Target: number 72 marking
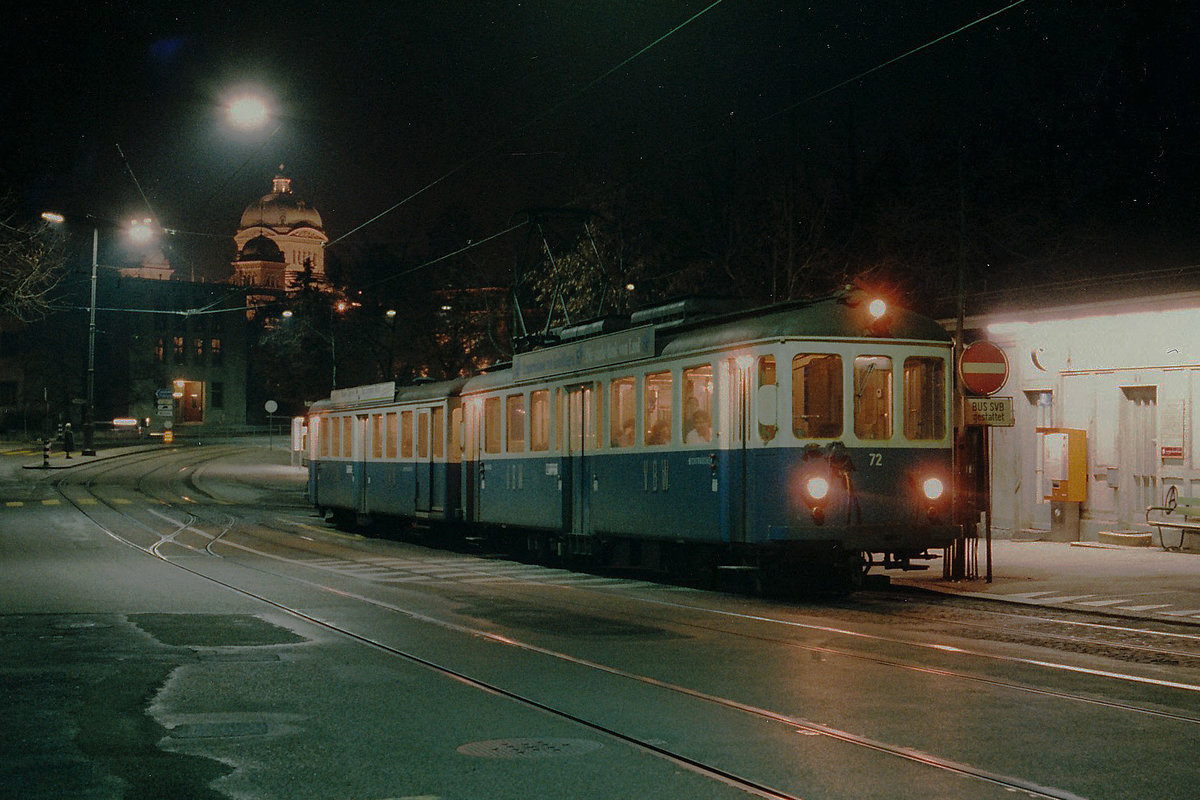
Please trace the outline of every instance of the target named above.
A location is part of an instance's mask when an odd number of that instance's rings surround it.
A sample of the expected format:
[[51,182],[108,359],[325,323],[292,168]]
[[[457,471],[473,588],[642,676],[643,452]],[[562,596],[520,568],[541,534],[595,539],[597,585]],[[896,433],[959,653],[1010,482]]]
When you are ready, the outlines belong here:
[[869,466],[876,467],[882,466],[882,453],[878,452],[869,452]]

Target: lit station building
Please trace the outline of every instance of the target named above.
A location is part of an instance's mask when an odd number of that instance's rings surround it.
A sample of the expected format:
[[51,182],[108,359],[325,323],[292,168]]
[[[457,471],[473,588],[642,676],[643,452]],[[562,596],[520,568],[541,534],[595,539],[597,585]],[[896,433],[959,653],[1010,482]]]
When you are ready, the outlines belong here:
[[[1173,293],[1142,295],[1149,276],[1139,273],[1063,288],[1056,303],[1054,286],[1038,292],[1042,303],[1031,308],[1029,294],[981,298],[985,310],[968,318],[970,333],[1000,346],[1008,356],[1009,378],[996,397],[1012,397],[1013,427],[990,427],[992,532],[1002,537],[1160,545],[1160,532],[1146,523],[1146,507],[1161,505],[1172,486],[1180,497],[1200,496],[1200,438],[1195,435],[1200,418],[1200,289],[1194,277],[1176,276]],[[1200,548],[1200,535],[1182,537],[1186,550]],[[1164,531],[1169,546],[1181,543],[1178,530]]]

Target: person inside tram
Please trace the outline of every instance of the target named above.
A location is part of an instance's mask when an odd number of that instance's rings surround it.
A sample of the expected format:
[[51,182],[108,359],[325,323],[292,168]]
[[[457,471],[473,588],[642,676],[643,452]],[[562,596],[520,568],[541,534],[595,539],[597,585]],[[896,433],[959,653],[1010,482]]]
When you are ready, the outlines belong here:
[[691,417],[691,428],[688,432],[685,438],[685,443],[689,444],[702,443],[711,441],[711,420],[709,414],[703,410],[696,410]]
[[646,433],[646,444],[650,445],[659,444],[667,444],[670,440],[670,426],[669,419],[659,418]]
[[621,447],[628,447],[634,445],[635,435],[635,427],[633,419],[631,418],[625,421],[616,440],[616,446]]

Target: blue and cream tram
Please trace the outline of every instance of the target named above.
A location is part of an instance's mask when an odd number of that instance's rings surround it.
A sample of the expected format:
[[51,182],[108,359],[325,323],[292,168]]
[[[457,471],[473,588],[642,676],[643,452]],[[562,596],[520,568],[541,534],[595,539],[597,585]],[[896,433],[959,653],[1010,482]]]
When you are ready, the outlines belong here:
[[[904,311],[892,311],[856,290],[832,298],[696,319],[684,302],[634,315],[616,330],[595,332],[587,325],[561,331],[559,344],[517,354],[511,365],[469,379],[400,389],[346,390],[313,408],[310,492],[317,505],[335,512],[458,520],[470,531],[504,534],[514,545],[540,556],[575,556],[672,569],[704,564],[757,568],[783,584],[825,576],[853,582],[872,562],[898,567],[950,543],[957,531],[950,519],[949,335],[933,321]],[[442,449],[405,448],[404,413],[411,411]],[[424,485],[439,498],[420,507]]]

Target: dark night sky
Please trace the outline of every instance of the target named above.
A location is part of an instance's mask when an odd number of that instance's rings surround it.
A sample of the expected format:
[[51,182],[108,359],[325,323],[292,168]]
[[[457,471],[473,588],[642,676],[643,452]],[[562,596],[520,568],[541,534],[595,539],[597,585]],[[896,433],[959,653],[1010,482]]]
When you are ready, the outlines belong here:
[[[488,236],[522,207],[562,205],[579,199],[582,186],[647,183],[694,193],[684,174],[730,172],[750,181],[773,163],[804,163],[823,173],[871,170],[870,190],[898,196],[962,168],[973,220],[987,221],[1030,206],[1062,229],[1121,231],[1132,242],[1172,240],[1172,258],[1185,258],[1194,241],[1200,124],[1197,15],[1190,3],[1030,0],[971,29],[812,101],[807,98],[1007,5],[1004,1],[803,3],[726,0],[597,84],[592,81],[710,4],[705,0],[444,1],[242,4],[211,3],[63,3],[9,13],[2,36],[8,77],[0,102],[4,123],[0,184],[15,193],[26,214],[50,208],[114,219],[140,212],[140,196],[116,149],[119,144],[163,225],[207,235],[177,245],[202,260],[228,244],[242,207],[266,191],[277,164],[285,162],[297,193],[317,207],[335,239],[461,165],[427,192],[346,239],[346,246],[422,239],[447,206],[471,219],[463,238]],[[274,135],[235,135],[221,122],[220,103],[230,88],[258,83],[277,100],[281,115]]]

